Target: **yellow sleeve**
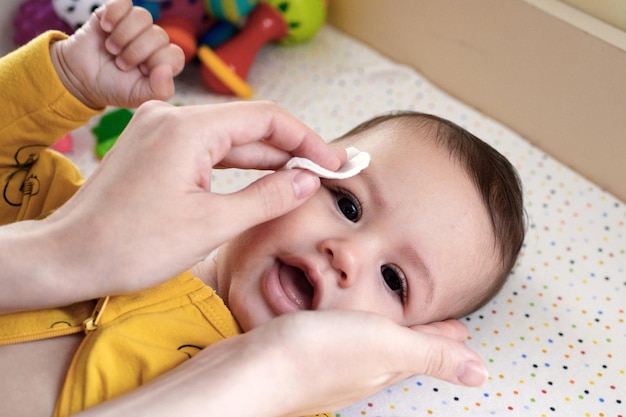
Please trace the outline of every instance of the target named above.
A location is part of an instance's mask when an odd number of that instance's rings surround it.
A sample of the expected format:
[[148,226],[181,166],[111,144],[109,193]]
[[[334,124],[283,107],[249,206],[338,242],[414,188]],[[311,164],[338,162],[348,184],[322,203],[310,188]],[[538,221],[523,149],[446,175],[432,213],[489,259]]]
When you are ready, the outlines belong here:
[[0,102],[4,110],[0,113],[0,139],[2,146],[0,165],[12,164],[18,149],[28,145],[49,146],[65,134],[84,124],[93,116],[101,112],[86,106],[66,89],[57,75],[49,55],[49,45],[56,41],[65,39],[66,35],[59,32],[51,31],[36,38],[31,42],[0,59]]
[[67,37],[63,33],[51,31],[36,38],[26,45],[0,59],[0,101],[2,108],[0,115],[0,185],[3,193],[0,202],[0,224],[37,217],[62,205],[82,183],[82,178],[75,166],[63,156],[47,148],[65,134],[81,126],[100,111],[87,107],[69,92],[58,77],[50,58],[49,44]]

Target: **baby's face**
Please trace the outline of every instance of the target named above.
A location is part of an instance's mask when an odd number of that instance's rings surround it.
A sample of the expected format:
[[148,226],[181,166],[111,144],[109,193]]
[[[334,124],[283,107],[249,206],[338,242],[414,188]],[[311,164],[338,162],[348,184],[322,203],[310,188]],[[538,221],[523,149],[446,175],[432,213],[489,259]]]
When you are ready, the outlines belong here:
[[221,248],[218,254],[218,290],[244,330],[256,327],[279,315],[300,310],[346,309],[376,312],[407,326],[445,319],[455,315],[494,277],[497,261],[490,220],[478,193],[460,165],[451,159],[446,150],[435,147],[429,139],[402,139],[390,146],[390,131],[378,129],[360,134],[351,144],[371,154],[372,160],[369,167],[356,176],[345,180],[323,180],[321,189],[303,205],[289,214],[251,229]]

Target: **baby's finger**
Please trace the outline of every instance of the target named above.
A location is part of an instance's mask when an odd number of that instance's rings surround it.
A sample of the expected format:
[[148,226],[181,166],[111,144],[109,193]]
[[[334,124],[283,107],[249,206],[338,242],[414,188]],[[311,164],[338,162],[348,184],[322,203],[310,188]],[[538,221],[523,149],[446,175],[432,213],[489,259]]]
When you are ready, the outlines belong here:
[[148,31],[154,26],[151,14],[145,9],[141,7],[132,7],[110,32],[109,37],[105,40],[105,45],[110,54],[116,55],[131,46],[143,32]]
[[124,70],[135,67],[139,65],[151,57],[154,52],[159,49],[166,48],[169,43],[169,37],[163,29],[155,25],[150,29],[142,32],[136,36],[116,58],[116,62],[120,68]]
[[125,16],[129,13],[133,6],[132,0],[110,0],[102,7],[96,10],[96,14],[100,20],[101,29],[108,33],[112,31]]
[[175,89],[172,71],[170,66],[166,65],[161,65],[150,70],[148,87],[150,91],[146,91],[144,96],[140,101],[144,101],[148,99],[167,100],[175,93]]
[[140,68],[144,74],[149,74],[153,68],[156,68],[165,65],[170,66],[173,77],[177,75],[183,70],[185,62],[184,53],[180,47],[171,43],[167,43],[167,44],[157,49],[141,64]]

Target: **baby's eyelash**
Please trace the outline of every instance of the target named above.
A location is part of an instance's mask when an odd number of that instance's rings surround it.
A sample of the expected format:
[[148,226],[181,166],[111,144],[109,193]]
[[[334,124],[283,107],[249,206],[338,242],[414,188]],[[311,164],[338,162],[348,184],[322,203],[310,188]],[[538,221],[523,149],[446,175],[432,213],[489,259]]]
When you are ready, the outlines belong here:
[[[381,274],[383,275],[383,279],[388,288],[393,292],[398,294],[403,302],[405,302],[408,296],[408,284],[407,279],[405,275],[402,270],[395,265],[388,264],[390,265],[383,265],[381,268]],[[393,290],[395,289],[391,287],[396,285],[396,282],[393,282],[395,277],[397,280],[397,284],[401,287],[397,290]],[[391,271],[393,274],[393,276],[389,276],[387,271]],[[391,282],[388,281],[390,278]]]
[[[334,194],[336,202],[337,208],[341,214],[349,220],[355,223],[359,221],[362,215],[362,205],[359,199],[352,193],[345,189],[337,187],[326,187]],[[343,199],[348,200],[346,203]]]

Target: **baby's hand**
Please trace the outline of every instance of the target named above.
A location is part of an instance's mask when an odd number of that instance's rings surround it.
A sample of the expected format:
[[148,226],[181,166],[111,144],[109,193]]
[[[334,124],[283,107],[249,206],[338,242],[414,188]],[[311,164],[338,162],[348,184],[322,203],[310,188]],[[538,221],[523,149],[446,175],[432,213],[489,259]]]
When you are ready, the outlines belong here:
[[51,57],[59,76],[68,90],[87,106],[97,109],[110,105],[122,107],[136,107],[149,99],[165,100],[171,97],[175,91],[173,77],[183,69],[184,57],[182,50],[170,42],[166,32],[153,23],[150,13],[141,7],[133,7],[132,0],[110,0],[103,7],[98,9],[80,29],[68,39],[54,43],[51,47]]

